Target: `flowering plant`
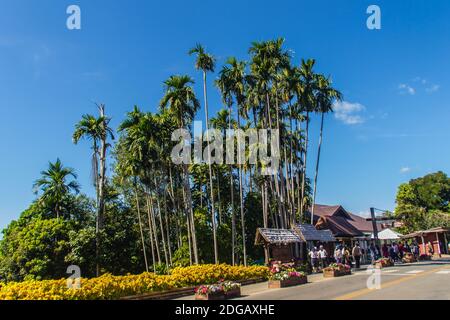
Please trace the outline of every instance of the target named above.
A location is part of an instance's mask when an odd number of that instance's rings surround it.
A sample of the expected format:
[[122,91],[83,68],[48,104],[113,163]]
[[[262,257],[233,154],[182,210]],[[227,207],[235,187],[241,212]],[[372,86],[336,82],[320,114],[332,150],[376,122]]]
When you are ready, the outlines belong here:
[[[0,286],[0,300],[112,300],[127,296],[137,295],[180,288],[195,286],[202,284],[213,284],[223,279],[230,281],[235,281],[259,278],[267,279],[270,273],[268,267],[258,266],[231,266],[223,264],[219,265],[197,265],[189,267],[172,269],[169,275],[157,275],[153,273],[145,273],[137,275],[114,276],[110,274],[106,274],[100,277],[88,279],[81,279],[81,289],[67,289],[67,279],[38,281],[34,280],[19,282],[11,282]],[[223,281],[226,284],[221,287],[233,287]],[[215,288],[208,288],[215,291]]]
[[230,281],[226,281],[222,280],[217,283],[218,284],[206,285],[202,285],[195,289],[195,293],[198,295],[205,295],[203,296],[210,295],[226,293],[232,290],[238,289],[241,285],[238,283]]
[[279,281],[297,277],[305,277],[307,273],[297,271],[294,269],[292,264],[283,264],[280,262],[277,262],[273,263],[270,269],[270,274],[269,279],[271,280],[275,280]]
[[326,268],[324,268],[324,270],[329,271],[345,271],[347,272],[351,270],[351,267],[349,265],[345,265],[340,263],[334,263],[332,264]]
[[383,267],[392,265],[392,262],[390,258],[383,258],[376,260],[374,264],[379,264]]

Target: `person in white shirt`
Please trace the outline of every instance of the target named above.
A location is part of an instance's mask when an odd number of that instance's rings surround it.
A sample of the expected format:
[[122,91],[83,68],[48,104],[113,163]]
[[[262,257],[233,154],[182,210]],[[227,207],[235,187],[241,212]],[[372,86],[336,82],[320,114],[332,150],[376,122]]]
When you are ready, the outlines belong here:
[[317,272],[318,262],[318,254],[317,249],[315,246],[309,253],[309,258],[310,256],[312,270],[313,272]]
[[339,247],[338,246],[334,252],[334,258],[336,261],[336,263],[342,263],[342,249]]
[[324,268],[327,267],[327,257],[328,255],[326,251],[322,245],[321,244],[319,251],[319,256],[320,268]]

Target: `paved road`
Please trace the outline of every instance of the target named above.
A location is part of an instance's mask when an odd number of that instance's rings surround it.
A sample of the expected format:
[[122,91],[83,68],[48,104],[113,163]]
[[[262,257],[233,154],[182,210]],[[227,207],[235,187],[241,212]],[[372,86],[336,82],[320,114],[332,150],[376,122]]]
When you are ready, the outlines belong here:
[[381,289],[367,289],[367,282],[369,275],[366,271],[359,271],[350,276],[345,277],[320,280],[302,286],[280,289],[267,290],[262,286],[268,286],[265,284],[259,284],[259,290],[256,286],[252,289],[243,290],[244,296],[240,299],[261,300],[350,300],[354,299],[369,300],[408,300],[412,299],[419,300],[432,300],[441,299],[450,300],[450,260],[443,260],[439,261],[426,262],[408,265],[401,265],[381,270]]

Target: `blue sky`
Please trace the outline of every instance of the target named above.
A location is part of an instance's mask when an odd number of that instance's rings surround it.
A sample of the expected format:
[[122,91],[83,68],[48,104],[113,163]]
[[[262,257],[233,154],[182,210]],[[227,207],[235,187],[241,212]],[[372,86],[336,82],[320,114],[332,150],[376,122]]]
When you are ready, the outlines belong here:
[[[32,184],[48,161],[60,157],[66,165],[76,168],[83,191],[92,194],[89,184],[89,145],[85,142],[76,147],[70,142],[74,125],[84,113],[97,113],[92,101],[105,102],[115,128],[134,104],[154,112],[163,92],[162,81],[174,74],[191,74],[197,81],[196,89],[201,98],[201,76],[194,70],[192,58],[185,53],[198,41],[218,58],[219,67],[230,54],[246,60],[250,41],[286,37],[286,46],[294,51],[296,64],[303,58],[316,58],[318,71],[331,75],[337,88],[344,93],[345,101],[335,114],[327,117],[318,191],[318,203],[342,204],[352,212],[365,214],[371,206],[386,209],[394,209],[397,185],[412,178],[439,170],[450,173],[449,123],[450,117],[449,101],[450,3],[446,0],[383,1],[379,0],[303,1],[152,1],[137,0],[129,1],[3,0],[0,12],[0,174],[0,229],[19,215],[35,197],[32,192]],[[366,28],[366,8],[371,4],[378,4],[382,11],[382,30],[372,32]],[[82,12],[82,30],[70,32],[66,27],[66,8],[72,4],[80,5]],[[314,166],[319,119],[313,118],[310,169]],[[211,89],[210,106],[213,111],[220,109],[220,99],[216,89]]]

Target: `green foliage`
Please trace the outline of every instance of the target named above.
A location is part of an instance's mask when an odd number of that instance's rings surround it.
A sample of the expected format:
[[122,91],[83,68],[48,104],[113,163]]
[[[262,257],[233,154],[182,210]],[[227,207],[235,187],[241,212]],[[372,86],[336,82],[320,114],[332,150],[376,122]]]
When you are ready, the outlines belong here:
[[0,260],[0,266],[2,277],[9,281],[28,280],[35,279],[39,280],[56,278],[64,276],[66,271],[65,267],[66,265],[64,260],[70,249],[68,236],[69,232],[73,227],[71,222],[59,219],[33,219],[24,226],[16,223],[12,223],[6,232],[0,248],[1,252],[0,256],[6,258]]
[[400,185],[396,199],[397,205],[395,212],[396,218],[400,219],[404,224],[400,231],[405,232],[412,232],[418,230],[422,230],[440,226],[446,227],[450,226],[450,180],[444,172],[437,172],[420,178],[411,180],[410,182]]

